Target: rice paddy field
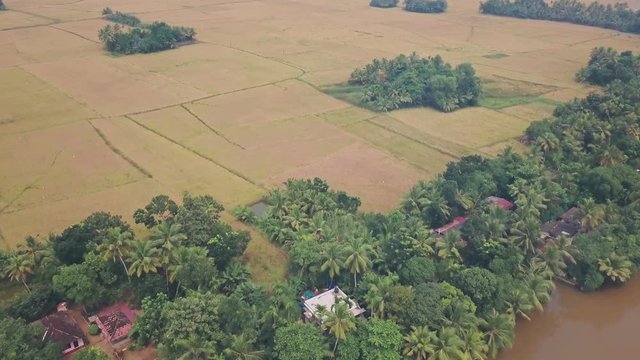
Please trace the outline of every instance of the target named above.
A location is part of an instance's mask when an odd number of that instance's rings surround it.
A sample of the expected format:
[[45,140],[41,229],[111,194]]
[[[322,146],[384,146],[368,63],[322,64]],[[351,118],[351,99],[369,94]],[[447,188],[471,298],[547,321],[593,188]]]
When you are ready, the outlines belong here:
[[[575,25],[479,15],[477,0],[450,0],[447,14],[432,15],[369,7],[367,0],[318,1],[294,0],[5,0],[8,10],[0,14],[0,247],[11,248],[28,234],[44,236],[57,232],[100,209],[122,215],[130,222],[132,212],[161,192],[178,198],[183,191],[211,194],[228,208],[257,201],[269,190],[291,177],[324,177],[332,186],[362,197],[364,211],[385,211],[397,206],[404,193],[418,180],[431,178],[458,157],[476,153],[491,156],[510,146],[524,150],[518,139],[531,121],[549,116],[557,104],[593,90],[575,82],[574,74],[586,61],[593,46],[609,46],[621,50],[640,50],[639,36]],[[439,54],[450,63],[472,62],[486,88],[479,106],[446,114],[423,108],[375,113],[342,100],[349,94],[331,94],[334,85],[346,81],[352,70],[378,58],[413,52],[426,56]],[[161,53],[117,57],[104,52],[96,33],[106,22],[101,19],[101,10],[105,7],[134,14],[144,21],[161,21],[195,28],[197,43]],[[284,254],[256,233],[245,258],[263,281],[282,276],[282,270],[273,270],[269,263],[283,263]]]

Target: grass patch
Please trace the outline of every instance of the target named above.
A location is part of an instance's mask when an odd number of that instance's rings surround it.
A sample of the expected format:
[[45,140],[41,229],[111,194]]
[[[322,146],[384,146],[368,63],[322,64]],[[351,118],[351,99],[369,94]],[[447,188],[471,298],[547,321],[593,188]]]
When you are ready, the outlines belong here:
[[539,103],[556,106],[562,104],[562,102],[543,97],[537,96],[508,96],[502,97],[484,96],[479,99],[479,105],[486,108],[494,110],[498,110],[518,105],[534,103]]
[[509,55],[502,53],[495,53],[491,54],[487,54],[482,56],[482,57],[489,59],[495,60],[503,58],[510,56]]
[[346,83],[342,83],[321,89],[323,92],[336,98],[347,102],[353,105],[374,111],[376,111],[373,107],[369,105],[364,102],[364,90],[363,86],[359,85],[353,85]]

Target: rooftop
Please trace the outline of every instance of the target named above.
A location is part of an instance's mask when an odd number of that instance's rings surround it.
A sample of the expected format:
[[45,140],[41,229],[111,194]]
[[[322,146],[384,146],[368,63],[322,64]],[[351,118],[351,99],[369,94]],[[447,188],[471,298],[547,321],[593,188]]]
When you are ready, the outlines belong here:
[[135,312],[125,303],[117,303],[99,311],[97,315],[97,325],[99,326],[107,340],[113,343],[125,339],[128,335],[132,327],[136,317]]
[[363,313],[365,310],[359,307],[359,305],[353,300],[349,299],[347,295],[342,290],[337,287],[330,289],[304,301],[305,315],[308,319],[314,318],[319,319],[318,312],[320,307],[333,312],[333,305],[341,299],[346,299],[349,303],[349,310],[353,316],[357,316]]
[[543,224],[541,228],[542,232],[554,238],[558,237],[562,235],[567,236],[572,236],[578,233],[581,227],[578,224],[561,221],[556,220],[552,220]]
[[73,341],[84,338],[81,328],[69,313],[62,311],[64,312],[59,312],[48,315],[37,321],[37,322],[44,326],[45,330],[42,340],[49,340],[65,346]]
[[508,200],[498,197],[494,196],[490,196],[486,198],[487,201],[494,205],[502,208],[506,210],[511,210],[514,206],[514,204]]
[[434,232],[441,235],[451,230],[457,229],[463,225],[468,219],[468,217],[455,217],[453,221],[440,227],[436,229],[434,229]]

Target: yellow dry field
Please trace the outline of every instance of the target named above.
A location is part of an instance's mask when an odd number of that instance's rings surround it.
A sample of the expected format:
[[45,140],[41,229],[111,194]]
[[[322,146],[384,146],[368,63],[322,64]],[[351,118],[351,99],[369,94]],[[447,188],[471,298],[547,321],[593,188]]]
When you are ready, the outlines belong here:
[[[525,151],[518,138],[531,121],[550,116],[556,103],[582,96],[593,90],[575,82],[574,76],[595,46],[610,46],[620,50],[640,50],[639,36],[575,25],[480,15],[477,0],[449,0],[449,12],[439,15],[408,13],[399,8],[386,10],[368,7],[368,0],[321,2],[310,0],[114,0],[107,2],[95,0],[5,0],[10,11],[0,12],[0,231],[6,248],[18,243],[25,235],[55,233],[99,209],[123,215],[130,222],[132,211],[160,192],[177,197],[184,191],[212,194],[228,208],[254,201],[290,177],[325,177],[333,186],[362,197],[364,210],[383,211],[396,207],[405,192],[419,179],[428,179],[444,169],[448,162],[475,152],[492,157],[508,146]],[[487,88],[480,106],[447,114],[428,109],[411,109],[382,114],[360,109],[323,93],[324,88],[345,81],[353,69],[377,58],[412,52],[425,56],[438,54],[451,63],[471,62]],[[145,21],[159,20],[196,29],[198,42],[177,49],[148,55],[112,56],[103,51],[96,33],[106,23],[99,14],[106,5],[116,10],[133,13]],[[282,254],[256,233],[245,257],[265,281],[283,274],[267,270],[269,262],[283,262]]]

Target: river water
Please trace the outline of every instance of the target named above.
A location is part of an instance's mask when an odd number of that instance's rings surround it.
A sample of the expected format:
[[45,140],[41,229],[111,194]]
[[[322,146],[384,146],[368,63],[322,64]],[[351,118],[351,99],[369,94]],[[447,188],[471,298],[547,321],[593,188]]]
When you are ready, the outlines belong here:
[[502,353],[497,359],[502,360],[629,360],[640,359],[640,276],[637,276],[626,285],[593,293],[582,293],[560,284],[554,292],[551,301],[545,306],[545,311],[534,316],[531,321],[518,320],[516,340],[513,348]]

